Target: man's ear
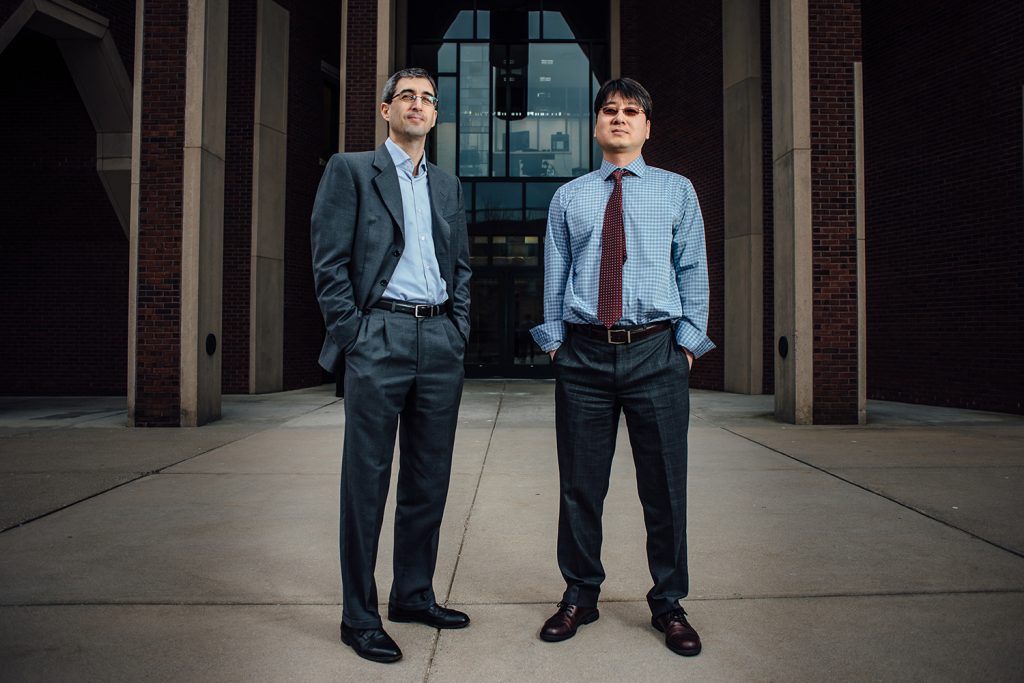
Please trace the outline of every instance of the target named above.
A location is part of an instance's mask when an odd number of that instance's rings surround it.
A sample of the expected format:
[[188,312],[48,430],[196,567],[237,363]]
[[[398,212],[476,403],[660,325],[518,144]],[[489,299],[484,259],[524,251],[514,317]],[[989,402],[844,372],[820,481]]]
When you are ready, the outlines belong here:
[[383,119],[389,122],[390,119],[389,116],[390,105],[383,101],[380,105],[380,113]]

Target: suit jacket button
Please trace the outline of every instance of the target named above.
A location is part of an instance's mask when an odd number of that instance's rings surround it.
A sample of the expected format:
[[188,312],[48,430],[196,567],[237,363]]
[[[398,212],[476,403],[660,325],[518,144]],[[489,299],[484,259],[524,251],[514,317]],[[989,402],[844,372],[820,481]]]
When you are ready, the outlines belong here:
[[396,249],[391,254],[395,257],[400,257],[401,253],[400,250]]
[[385,286],[387,285],[387,281],[386,279],[382,279],[379,283],[380,286]]

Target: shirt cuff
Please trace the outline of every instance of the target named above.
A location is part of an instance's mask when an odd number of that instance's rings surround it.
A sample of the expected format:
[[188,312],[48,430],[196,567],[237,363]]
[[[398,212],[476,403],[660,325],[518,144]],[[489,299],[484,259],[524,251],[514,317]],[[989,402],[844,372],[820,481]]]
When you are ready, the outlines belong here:
[[676,321],[675,330],[675,339],[677,344],[688,350],[697,358],[716,348],[716,346],[706,334],[691,325],[684,320]]
[[531,333],[536,343],[544,352],[548,352],[557,349],[561,344],[564,339],[565,333],[565,325],[564,321],[550,321],[538,325],[531,329]]

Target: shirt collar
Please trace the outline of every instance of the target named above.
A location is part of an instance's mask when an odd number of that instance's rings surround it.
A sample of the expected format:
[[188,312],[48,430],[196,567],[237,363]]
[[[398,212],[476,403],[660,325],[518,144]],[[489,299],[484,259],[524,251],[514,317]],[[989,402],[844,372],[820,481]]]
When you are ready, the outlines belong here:
[[[412,161],[410,156],[398,145],[389,137],[384,141],[386,146],[397,169],[398,168],[403,168],[411,173],[412,169]],[[426,173],[426,155],[425,150],[419,166],[419,173]]]
[[[634,175],[642,178],[647,168],[642,156],[639,156],[624,168]],[[607,160],[603,160],[600,170],[600,177],[606,181],[614,171],[620,167],[613,164]]]

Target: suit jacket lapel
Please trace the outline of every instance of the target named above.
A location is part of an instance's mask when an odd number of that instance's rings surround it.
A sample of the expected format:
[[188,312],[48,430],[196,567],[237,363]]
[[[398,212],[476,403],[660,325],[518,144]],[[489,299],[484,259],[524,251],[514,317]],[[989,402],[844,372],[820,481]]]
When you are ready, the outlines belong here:
[[390,154],[385,145],[381,145],[375,150],[373,166],[380,171],[373,181],[382,201],[395,222],[400,240],[404,244],[404,215],[402,205],[402,196],[395,166]]

